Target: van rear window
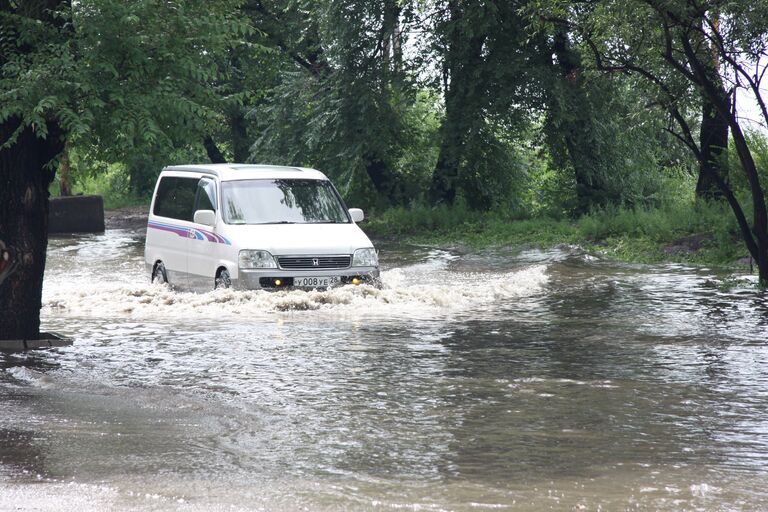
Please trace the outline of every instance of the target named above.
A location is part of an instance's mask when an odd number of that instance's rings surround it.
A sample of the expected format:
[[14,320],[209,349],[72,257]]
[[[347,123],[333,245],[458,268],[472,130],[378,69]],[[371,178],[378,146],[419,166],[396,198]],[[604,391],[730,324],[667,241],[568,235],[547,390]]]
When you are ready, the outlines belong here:
[[187,221],[193,221],[196,191],[199,178],[167,177],[163,177],[160,181],[158,188],[153,211],[154,215]]

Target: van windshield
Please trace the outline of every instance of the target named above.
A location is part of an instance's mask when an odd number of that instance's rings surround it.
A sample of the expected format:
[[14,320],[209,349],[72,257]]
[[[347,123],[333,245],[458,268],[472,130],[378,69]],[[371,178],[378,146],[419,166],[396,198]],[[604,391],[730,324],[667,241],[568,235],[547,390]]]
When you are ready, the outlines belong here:
[[329,181],[304,179],[264,179],[262,180],[245,180],[222,182],[222,213],[224,221],[229,224],[347,223],[351,221],[338,195]]

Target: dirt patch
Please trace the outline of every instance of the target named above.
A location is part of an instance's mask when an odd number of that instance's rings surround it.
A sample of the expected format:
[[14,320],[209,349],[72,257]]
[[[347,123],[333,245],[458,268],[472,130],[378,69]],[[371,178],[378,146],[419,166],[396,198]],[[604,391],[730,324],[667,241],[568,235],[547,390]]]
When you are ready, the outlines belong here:
[[148,206],[131,206],[112,210],[107,210],[104,212],[105,218],[105,225],[106,229],[130,229],[137,230],[146,228],[148,216]]
[[666,254],[676,255],[685,254],[690,254],[710,245],[714,242],[714,238],[712,234],[705,233],[701,233],[684,237],[674,241],[661,250]]

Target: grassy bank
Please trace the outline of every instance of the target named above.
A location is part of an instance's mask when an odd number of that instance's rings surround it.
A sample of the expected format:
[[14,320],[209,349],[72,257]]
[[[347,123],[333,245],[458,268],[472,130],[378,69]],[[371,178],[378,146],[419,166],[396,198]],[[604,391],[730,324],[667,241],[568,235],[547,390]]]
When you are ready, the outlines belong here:
[[675,204],[657,208],[615,208],[593,212],[574,220],[555,219],[547,217],[531,218],[517,218],[507,212],[475,212],[460,208],[399,208],[372,215],[365,226],[368,233],[379,238],[395,238],[413,243],[447,246],[469,246],[475,248],[507,245],[545,248],[560,244],[577,244],[589,250],[624,261],[694,263],[723,266],[746,266],[738,261],[748,255],[731,211],[724,205],[689,202]]

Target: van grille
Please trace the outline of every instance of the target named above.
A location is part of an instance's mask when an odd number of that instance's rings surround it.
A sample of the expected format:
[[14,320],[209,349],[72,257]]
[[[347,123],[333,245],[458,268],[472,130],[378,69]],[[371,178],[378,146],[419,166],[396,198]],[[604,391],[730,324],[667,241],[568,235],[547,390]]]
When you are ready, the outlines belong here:
[[292,270],[296,269],[307,270],[330,269],[340,269],[349,268],[351,261],[351,256],[347,255],[341,255],[339,256],[314,256],[286,257],[284,256],[278,257],[278,263],[282,269],[288,269]]

